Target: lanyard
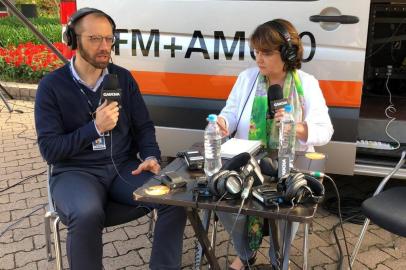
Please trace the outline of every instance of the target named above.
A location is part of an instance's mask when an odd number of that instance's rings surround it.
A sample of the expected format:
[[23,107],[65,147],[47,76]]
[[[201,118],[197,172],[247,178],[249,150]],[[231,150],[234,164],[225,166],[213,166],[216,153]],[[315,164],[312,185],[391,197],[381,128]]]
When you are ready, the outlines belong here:
[[[72,76],[72,78],[78,88],[85,98],[87,102],[89,109],[89,115],[94,119],[92,110],[94,109],[94,105],[93,104],[90,100],[88,96],[80,85],[80,84],[74,76],[71,69],[70,68],[70,72]],[[99,99],[98,105],[99,107],[101,103],[101,99]]]

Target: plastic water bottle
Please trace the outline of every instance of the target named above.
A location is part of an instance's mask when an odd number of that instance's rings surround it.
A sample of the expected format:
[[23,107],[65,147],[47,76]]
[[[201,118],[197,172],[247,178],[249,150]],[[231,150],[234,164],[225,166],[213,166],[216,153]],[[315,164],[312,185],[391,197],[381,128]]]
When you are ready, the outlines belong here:
[[208,123],[204,133],[204,144],[205,160],[204,169],[206,176],[210,177],[211,176],[220,170],[221,166],[221,135],[220,130],[217,124],[217,116],[214,114],[210,114],[207,119]]
[[278,156],[280,161],[283,157],[289,159],[289,171],[293,166],[295,155],[296,132],[295,121],[292,114],[292,106],[289,104],[284,107],[285,113],[283,118],[280,123],[279,132],[279,149]]

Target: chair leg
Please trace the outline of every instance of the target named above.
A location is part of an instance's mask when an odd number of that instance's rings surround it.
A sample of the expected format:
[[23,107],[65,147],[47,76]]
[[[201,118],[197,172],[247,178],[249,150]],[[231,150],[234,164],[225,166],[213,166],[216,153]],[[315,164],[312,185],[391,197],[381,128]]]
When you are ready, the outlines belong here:
[[218,218],[216,215],[214,218],[213,225],[213,229],[211,237],[211,246],[213,250],[214,253],[216,241],[216,237],[218,222]]
[[397,250],[396,239],[397,241],[397,236],[395,234],[391,233],[391,236],[393,248],[395,250]]
[[359,238],[354,248],[353,252],[351,256],[350,262],[351,266],[352,266],[355,261],[357,255],[361,246],[363,239],[367,230],[368,224],[369,226],[370,220],[367,218],[366,218],[363,225]]
[[59,226],[60,220],[59,216],[57,216],[54,221],[53,223],[53,227],[54,233],[53,231],[54,236],[55,254],[56,260],[57,270],[62,270],[63,268],[62,259],[61,246],[60,241]]
[[309,227],[310,227],[308,223],[305,223],[304,226],[304,233],[303,250],[303,264],[302,268],[303,270],[307,270],[308,268],[308,245]]
[[147,236],[150,240],[154,237],[153,236],[155,225],[155,223],[157,219],[157,211],[155,208],[152,212],[152,215],[149,221],[149,230],[147,234]]
[[52,256],[51,245],[52,247],[51,238],[51,230],[50,225],[52,214],[52,213],[48,211],[45,213],[44,220],[44,227],[45,231],[44,233],[46,248],[46,256],[48,261],[52,260]]

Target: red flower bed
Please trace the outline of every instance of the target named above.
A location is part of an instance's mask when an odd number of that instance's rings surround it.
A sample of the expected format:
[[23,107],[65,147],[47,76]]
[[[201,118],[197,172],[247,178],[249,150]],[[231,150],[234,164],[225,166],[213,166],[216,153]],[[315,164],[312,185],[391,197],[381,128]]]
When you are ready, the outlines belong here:
[[[63,63],[55,54],[44,45],[29,43],[21,44],[16,47],[2,48],[0,46],[0,79],[10,81],[34,83],[38,82],[44,75],[61,66]],[[63,53],[66,58],[70,58],[72,54],[65,44],[61,43],[54,43],[54,46]]]

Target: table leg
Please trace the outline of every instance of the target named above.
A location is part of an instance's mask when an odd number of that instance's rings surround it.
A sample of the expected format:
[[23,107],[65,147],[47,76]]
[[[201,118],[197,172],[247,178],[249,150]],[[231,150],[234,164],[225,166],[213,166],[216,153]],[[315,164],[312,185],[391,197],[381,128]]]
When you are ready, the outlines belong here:
[[292,222],[290,221],[284,221],[288,223],[287,224],[285,228],[283,242],[283,259],[282,270],[288,270],[289,266],[289,258],[291,245],[292,231]]
[[187,208],[187,215],[196,235],[196,236],[200,243],[203,249],[203,253],[204,253],[211,267],[211,269],[216,270],[220,270],[220,267],[213,251],[213,248],[211,247],[209,239],[208,239],[206,231],[205,231],[200,218],[196,209],[191,208]]
[[303,266],[302,268],[303,270],[307,270],[308,263],[307,258],[308,260],[308,239],[309,229],[309,225],[310,224],[306,223],[304,225],[304,234],[303,251]]
[[[203,250],[201,245],[199,241],[197,241],[196,244],[195,264],[195,270],[200,270],[201,268],[201,262],[203,254]],[[204,228],[206,232],[208,232],[210,223],[211,214],[211,210],[204,209],[203,212],[203,222],[202,220],[203,228]],[[213,242],[214,244],[213,237],[215,237],[215,236],[214,232],[212,235],[211,246],[213,248],[213,252],[215,252],[214,249]]]

